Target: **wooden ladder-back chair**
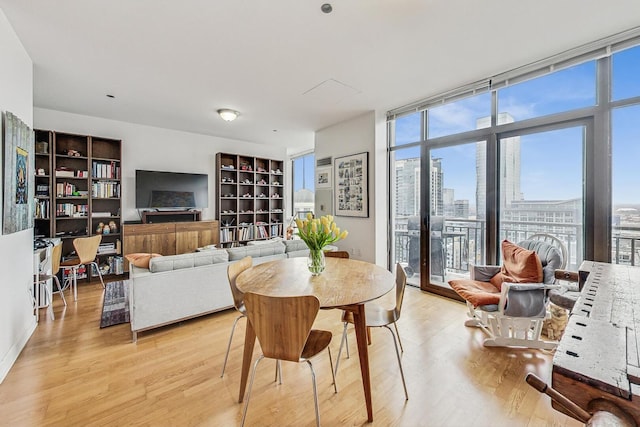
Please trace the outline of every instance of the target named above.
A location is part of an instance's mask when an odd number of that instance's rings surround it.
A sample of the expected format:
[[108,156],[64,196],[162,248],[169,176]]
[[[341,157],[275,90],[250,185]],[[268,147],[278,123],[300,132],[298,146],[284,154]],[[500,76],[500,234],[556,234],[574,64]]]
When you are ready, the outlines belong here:
[[236,287],[236,279],[238,275],[252,266],[252,258],[248,256],[238,261],[230,264],[227,269],[227,274],[230,287],[234,302],[234,307],[240,314],[235,320],[232,327],[231,334],[229,339],[222,370],[221,377],[223,377],[225,370],[235,329],[237,324],[240,319],[246,317],[246,311],[244,303],[244,294]]
[[285,297],[273,297],[250,293],[245,293],[244,299],[248,320],[251,324],[255,332],[263,353],[254,363],[252,374],[246,399],[241,425],[245,424],[252,388],[258,364],[263,358],[268,358],[299,363],[306,362],[311,369],[316,416],[316,425],[320,426],[320,418],[315,373],[310,358],[327,348],[329,355],[330,365],[332,373],[334,390],[337,394],[330,349],[329,345],[332,337],[331,331],[317,330],[311,329],[319,311],[320,304],[318,298],[312,295]]
[[[72,272],[72,276],[67,280],[69,280],[68,284],[73,287],[74,296],[74,300],[77,300],[77,273],[80,266],[85,265],[88,269],[91,265],[95,266],[97,272],[104,289],[106,287],[98,264],[96,261],[97,251],[103,235],[96,235],[94,236],[74,239],[73,244],[77,257],[60,263],[62,267],[71,268]],[[87,274],[89,277],[89,270],[87,270]]]
[[[393,338],[399,367],[403,384],[406,400],[408,400],[408,394],[400,354],[403,350],[396,322],[400,317],[404,294],[407,281],[406,273],[399,263],[396,266],[395,306],[391,309],[383,307],[378,304],[371,302],[365,304],[365,316],[367,328],[380,327],[386,328],[391,334]],[[346,342],[347,328],[348,323],[353,323],[353,315],[349,312],[344,312],[343,317],[344,325],[343,334],[336,363],[336,371],[334,375],[337,375],[338,366],[343,344]],[[388,326],[392,324],[395,326],[395,332]],[[397,345],[400,344],[400,351]]]

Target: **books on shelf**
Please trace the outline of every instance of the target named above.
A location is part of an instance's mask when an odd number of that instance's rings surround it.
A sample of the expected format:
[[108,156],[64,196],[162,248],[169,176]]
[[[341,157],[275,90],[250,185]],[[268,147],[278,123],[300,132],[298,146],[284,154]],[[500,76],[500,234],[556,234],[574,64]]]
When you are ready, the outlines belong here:
[[35,207],[34,218],[39,219],[48,219],[50,216],[50,201],[48,200],[39,200],[35,205]]
[[74,171],[72,170],[67,170],[57,169],[56,172],[56,177],[74,177]]
[[121,170],[119,164],[114,161],[108,162],[96,161],[92,161],[92,176],[95,178],[116,179],[120,179]]
[[108,254],[110,253],[115,254],[116,252],[116,243],[114,242],[103,242],[105,243],[100,243],[97,252],[99,254]]
[[88,205],[82,204],[77,205],[72,203],[58,203],[56,206],[56,217],[86,217],[88,212]]
[[91,188],[91,193],[92,197],[97,198],[120,198],[120,183],[113,181],[99,181],[97,182],[93,182]]
[[112,216],[111,212],[92,212],[92,217],[100,218],[103,217],[110,217]]

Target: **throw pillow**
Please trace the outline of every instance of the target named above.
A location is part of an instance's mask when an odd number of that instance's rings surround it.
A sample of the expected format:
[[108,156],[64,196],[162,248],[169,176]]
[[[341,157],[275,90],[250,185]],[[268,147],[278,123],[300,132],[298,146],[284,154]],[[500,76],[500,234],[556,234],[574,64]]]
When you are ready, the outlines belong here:
[[502,282],[521,283],[541,283],[543,280],[543,272],[541,262],[536,252],[525,249],[507,240],[502,241],[502,248],[503,264],[500,272],[495,275],[490,281],[496,288],[501,289]]
[[490,283],[467,279],[457,279],[448,282],[452,289],[458,293],[463,298],[475,307],[498,304],[500,300],[500,291]]
[[125,255],[125,257],[129,262],[135,266],[140,268],[144,268],[148,269],[150,260],[153,257],[158,257],[163,255],[155,253],[133,253]]

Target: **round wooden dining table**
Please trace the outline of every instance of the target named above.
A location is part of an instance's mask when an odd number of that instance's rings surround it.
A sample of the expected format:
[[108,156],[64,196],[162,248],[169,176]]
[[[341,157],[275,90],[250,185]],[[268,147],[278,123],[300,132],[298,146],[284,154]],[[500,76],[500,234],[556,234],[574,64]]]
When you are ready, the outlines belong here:
[[[251,292],[271,296],[289,296],[314,295],[319,299],[321,308],[339,308],[353,313],[357,343],[365,400],[369,422],[373,422],[373,414],[364,303],[379,298],[394,288],[394,275],[382,267],[364,261],[336,258],[327,258],[325,272],[313,277],[307,268],[307,259],[302,257],[273,261],[256,265],[241,273],[236,280],[237,288],[244,293]],[[239,397],[239,402],[243,402],[256,336],[250,322],[246,322],[246,329]]]

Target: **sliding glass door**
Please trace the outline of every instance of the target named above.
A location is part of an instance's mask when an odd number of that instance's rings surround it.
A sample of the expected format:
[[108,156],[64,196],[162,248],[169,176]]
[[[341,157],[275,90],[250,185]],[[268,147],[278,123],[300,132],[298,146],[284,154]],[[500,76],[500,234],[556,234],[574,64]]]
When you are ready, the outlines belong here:
[[425,286],[436,292],[444,290],[452,292],[448,284],[449,279],[468,278],[470,265],[485,263],[485,247],[486,225],[485,220],[486,174],[486,141],[473,141],[429,150],[430,171],[429,176],[430,209],[429,224],[429,248],[430,282]]

